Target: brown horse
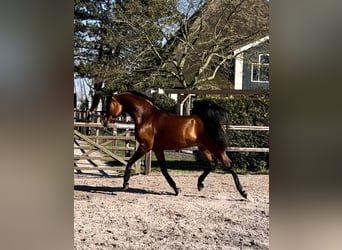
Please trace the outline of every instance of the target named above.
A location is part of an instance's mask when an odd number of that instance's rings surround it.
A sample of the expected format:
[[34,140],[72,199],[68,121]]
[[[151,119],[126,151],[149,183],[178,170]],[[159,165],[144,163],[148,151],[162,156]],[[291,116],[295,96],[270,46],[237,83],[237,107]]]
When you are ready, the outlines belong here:
[[130,169],[135,162],[151,150],[154,152],[159,162],[162,173],[177,195],[179,194],[180,190],[167,171],[164,150],[175,150],[195,146],[202,152],[209,162],[209,168],[205,170],[203,174],[199,176],[197,186],[199,191],[204,187],[203,182],[212,169],[213,165],[212,161],[214,156],[231,172],[237,189],[244,198],[247,198],[247,194],[241,185],[238,176],[235,171],[231,166],[231,162],[225,151],[227,146],[225,132],[221,124],[222,119],[226,113],[222,108],[212,102],[205,101],[197,102],[198,104],[194,107],[190,116],[180,116],[164,111],[157,107],[145,96],[138,92],[130,91],[125,93],[115,94],[108,98],[107,103],[107,110],[104,119],[103,124],[106,128],[108,122],[112,122],[124,112],[128,113],[134,121],[135,125],[135,135],[136,139],[139,143],[139,147],[132,157],[129,159],[125,170],[123,187],[125,190],[129,188]]

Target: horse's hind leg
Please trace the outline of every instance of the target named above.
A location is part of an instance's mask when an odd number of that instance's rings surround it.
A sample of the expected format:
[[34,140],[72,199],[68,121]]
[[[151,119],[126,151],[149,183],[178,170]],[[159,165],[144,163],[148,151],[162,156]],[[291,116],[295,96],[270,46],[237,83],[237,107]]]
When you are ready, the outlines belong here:
[[247,199],[247,193],[243,188],[240,182],[237,174],[235,170],[231,165],[231,161],[228,157],[225,151],[224,150],[221,152],[214,155],[221,161],[224,166],[226,166],[232,175],[235,183],[235,185],[240,194],[246,199]]
[[204,172],[199,176],[197,185],[198,189],[198,191],[200,191],[202,190],[204,186],[203,182],[204,180],[211,171],[212,171],[213,167],[212,156],[210,152],[210,151],[207,150],[202,148],[199,148],[202,153],[209,162],[209,164],[208,168],[206,168]]
[[181,189],[179,188],[177,188],[176,184],[172,178],[169,174],[167,170],[166,165],[165,156],[163,150],[157,151],[159,150],[154,150],[154,152],[155,154],[161,169],[163,175],[169,184],[174,190],[176,195],[178,195],[181,191]]

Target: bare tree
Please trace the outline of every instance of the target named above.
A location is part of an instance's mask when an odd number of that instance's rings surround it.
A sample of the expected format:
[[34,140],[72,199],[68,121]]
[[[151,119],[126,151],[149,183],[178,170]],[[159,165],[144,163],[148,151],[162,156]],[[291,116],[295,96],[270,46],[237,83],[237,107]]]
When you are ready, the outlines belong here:
[[102,0],[76,0],[75,5],[75,61],[75,70],[89,77],[111,89],[120,90],[131,87],[144,89],[152,87],[179,86],[189,89],[197,88],[200,84],[214,80],[222,69],[234,56],[233,51],[238,47],[268,34],[269,23],[268,12],[268,1],[260,0],[158,0],[122,1]]
[[[175,79],[183,88],[194,89],[201,83],[213,80],[221,68],[231,59],[237,56],[232,53],[237,47],[266,35],[269,27],[268,8],[268,2],[261,0],[223,0],[193,1],[182,1],[175,7],[164,14],[163,18],[143,15],[138,18],[128,11],[122,11],[115,18],[116,22],[124,23],[131,29],[136,31],[135,37],[130,38],[145,46],[132,54],[132,72],[144,74],[146,82],[152,79]],[[158,41],[156,34],[160,34]]]

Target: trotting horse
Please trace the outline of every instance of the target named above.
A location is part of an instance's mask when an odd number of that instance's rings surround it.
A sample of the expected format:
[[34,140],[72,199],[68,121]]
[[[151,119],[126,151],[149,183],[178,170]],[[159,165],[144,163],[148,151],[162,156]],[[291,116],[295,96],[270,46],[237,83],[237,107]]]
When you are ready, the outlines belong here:
[[225,111],[217,105],[212,102],[206,101],[200,101],[192,110],[192,114],[188,116],[181,116],[164,111],[157,107],[144,95],[138,92],[133,91],[130,91],[118,94],[114,94],[108,98],[107,102],[106,113],[103,122],[105,128],[109,122],[114,122],[116,118],[124,112],[128,113],[134,121],[135,125],[135,135],[136,139],[139,143],[139,147],[132,157],[129,159],[125,170],[123,187],[126,191],[129,187],[130,169],[135,162],[151,150],[154,151],[160,166],[162,173],[177,195],[181,192],[168,172],[164,154],[164,150],[176,150],[188,147],[197,146],[209,162],[209,167],[199,176],[197,186],[199,191],[204,187],[203,181],[213,168],[213,155],[229,170],[233,177],[237,189],[244,198],[247,198],[247,194],[241,185],[237,174],[231,166],[231,162],[226,153],[226,136],[221,124],[222,120],[225,116]]

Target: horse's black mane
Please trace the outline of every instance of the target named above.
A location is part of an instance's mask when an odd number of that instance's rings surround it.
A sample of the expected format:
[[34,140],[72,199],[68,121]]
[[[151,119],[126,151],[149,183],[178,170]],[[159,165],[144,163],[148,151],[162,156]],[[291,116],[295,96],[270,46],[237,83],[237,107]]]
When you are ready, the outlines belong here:
[[148,100],[152,102],[153,104],[153,101],[151,97],[146,94],[143,93],[135,90],[127,90],[129,91],[125,91],[127,92],[137,96],[139,96]]
[[125,91],[132,94],[143,98],[146,99],[152,103],[154,107],[156,107],[158,109],[163,110],[165,110],[156,105],[154,100],[149,96],[141,92],[134,90],[127,90],[129,91]]

